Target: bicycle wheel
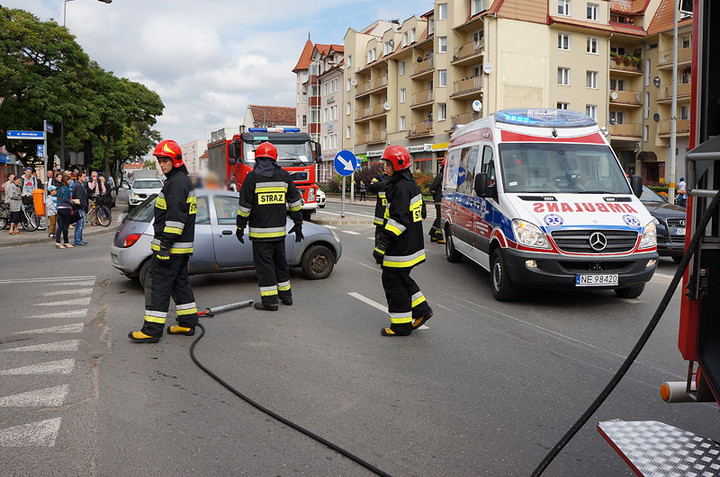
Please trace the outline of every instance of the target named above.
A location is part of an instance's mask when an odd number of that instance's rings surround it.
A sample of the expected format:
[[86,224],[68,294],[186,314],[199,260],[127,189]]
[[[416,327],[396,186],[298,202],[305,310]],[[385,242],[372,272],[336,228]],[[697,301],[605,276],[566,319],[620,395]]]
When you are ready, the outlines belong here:
[[8,209],[4,207],[0,207],[0,230],[2,230],[6,228],[9,228],[10,222],[10,216],[9,209]]
[[98,205],[96,211],[97,222],[103,227],[107,227],[111,224],[112,220],[111,212],[108,207],[102,205]]
[[37,230],[39,223],[39,218],[34,211],[29,213],[27,211],[23,211],[23,215],[22,217],[21,224],[26,231],[31,232]]

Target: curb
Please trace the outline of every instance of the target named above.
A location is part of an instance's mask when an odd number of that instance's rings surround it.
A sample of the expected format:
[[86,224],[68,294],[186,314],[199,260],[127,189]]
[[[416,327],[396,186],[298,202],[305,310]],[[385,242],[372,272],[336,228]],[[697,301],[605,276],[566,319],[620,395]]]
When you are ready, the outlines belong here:
[[[7,231],[0,231],[0,249],[5,248],[18,247],[39,244],[45,244],[52,245],[56,240],[48,238],[46,230],[39,230],[32,232],[28,232],[24,231],[20,236],[9,236]],[[83,237],[86,238],[104,235],[114,233],[118,228],[111,225],[106,228],[98,226],[87,226],[83,231]],[[69,230],[68,237],[72,241],[73,232]]]

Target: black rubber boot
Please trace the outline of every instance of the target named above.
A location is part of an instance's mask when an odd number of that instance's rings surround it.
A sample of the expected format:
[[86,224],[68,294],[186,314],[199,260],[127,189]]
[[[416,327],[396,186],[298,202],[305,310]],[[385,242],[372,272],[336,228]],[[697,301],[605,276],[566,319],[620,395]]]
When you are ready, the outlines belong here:
[[256,310],[269,311],[278,311],[279,306],[277,305],[279,304],[264,304],[260,302],[255,302],[253,306]]
[[291,306],[293,303],[293,299],[291,298],[281,298],[280,300],[284,305]]

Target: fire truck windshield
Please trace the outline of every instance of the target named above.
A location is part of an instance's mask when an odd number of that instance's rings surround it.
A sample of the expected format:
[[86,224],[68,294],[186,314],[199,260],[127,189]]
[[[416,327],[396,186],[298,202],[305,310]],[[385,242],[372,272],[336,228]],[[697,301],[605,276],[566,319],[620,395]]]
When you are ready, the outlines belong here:
[[[274,143],[278,152],[277,162],[282,166],[301,165],[312,163],[312,150],[309,142],[298,144],[292,144]],[[244,162],[248,164],[255,164],[255,149],[259,143],[248,143],[243,143],[244,151]]]

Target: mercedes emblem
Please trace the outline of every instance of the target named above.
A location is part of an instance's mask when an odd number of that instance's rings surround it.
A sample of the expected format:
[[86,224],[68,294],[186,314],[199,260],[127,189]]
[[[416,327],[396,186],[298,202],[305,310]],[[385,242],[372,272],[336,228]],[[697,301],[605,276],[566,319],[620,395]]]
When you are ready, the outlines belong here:
[[599,232],[595,232],[590,235],[588,242],[593,250],[599,252],[605,249],[607,245],[607,239],[605,235]]

